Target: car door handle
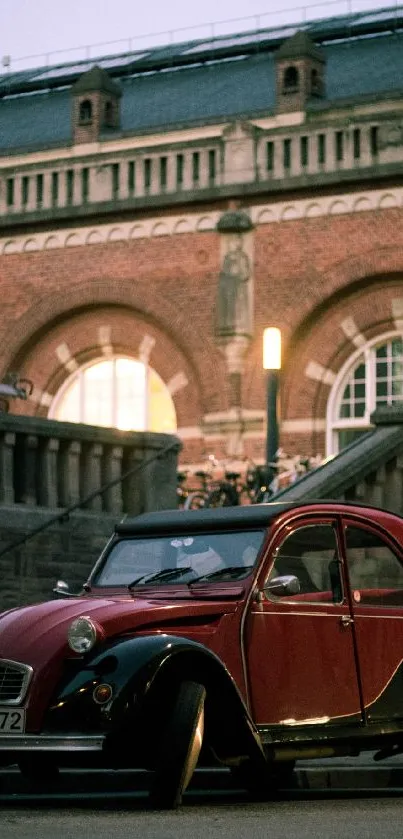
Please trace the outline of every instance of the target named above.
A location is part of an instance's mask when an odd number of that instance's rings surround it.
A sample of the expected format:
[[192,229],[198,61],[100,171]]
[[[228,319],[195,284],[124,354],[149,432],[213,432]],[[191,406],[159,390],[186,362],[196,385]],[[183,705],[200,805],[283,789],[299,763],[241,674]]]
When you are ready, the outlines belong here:
[[347,627],[354,623],[353,618],[349,617],[351,616],[344,615],[340,618],[340,623],[341,623],[343,627]]

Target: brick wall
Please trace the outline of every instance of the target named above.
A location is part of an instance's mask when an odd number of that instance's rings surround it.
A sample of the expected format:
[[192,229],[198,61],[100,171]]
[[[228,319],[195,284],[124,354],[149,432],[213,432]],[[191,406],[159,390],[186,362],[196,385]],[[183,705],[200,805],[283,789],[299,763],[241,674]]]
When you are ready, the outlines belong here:
[[[206,413],[229,409],[229,390],[225,360],[213,337],[213,322],[220,254],[219,234],[214,231],[181,234],[2,256],[0,260],[0,288],[3,318],[0,327],[1,371],[16,369],[33,380],[37,389],[53,395],[67,374],[55,351],[63,341],[79,363],[101,355],[98,328],[109,325],[113,349],[137,355],[144,334],[155,340],[149,361],[165,382],[183,372],[188,383],[173,395],[179,427],[197,427]],[[336,373],[355,347],[339,324],[351,316],[365,339],[393,327],[392,300],[402,295],[403,249],[403,211],[399,207],[375,211],[315,217],[256,226],[253,233],[255,297],[255,336],[247,354],[243,384],[243,408],[262,410],[265,404],[265,384],[261,364],[261,332],[267,324],[282,327],[284,346],[284,364],[281,389],[281,419],[324,418],[330,386],[306,376],[307,365],[313,361]],[[285,449],[314,455],[324,447],[324,434],[299,433],[281,438]],[[204,440],[185,440],[181,461],[200,459],[207,446]],[[256,457],[264,456],[264,429],[260,439],[249,440],[245,448]],[[47,414],[45,409],[31,402],[14,404],[14,411]]]

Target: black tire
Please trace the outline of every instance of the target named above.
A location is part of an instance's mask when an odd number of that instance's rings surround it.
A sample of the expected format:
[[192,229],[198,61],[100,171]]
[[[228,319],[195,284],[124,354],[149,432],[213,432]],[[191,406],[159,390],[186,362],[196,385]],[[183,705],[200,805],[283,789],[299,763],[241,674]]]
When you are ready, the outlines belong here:
[[201,684],[190,681],[181,683],[167,724],[162,739],[162,743],[150,791],[150,806],[159,809],[175,809],[181,804],[182,796],[190,781],[197,763],[202,744],[204,728],[204,711],[205,689]]
[[231,768],[231,773],[232,781],[235,787],[246,790],[252,800],[259,801],[268,800],[276,796],[279,790],[285,787],[292,787],[294,783],[294,773],[295,761],[289,761],[257,766],[254,762],[247,760],[239,766]]

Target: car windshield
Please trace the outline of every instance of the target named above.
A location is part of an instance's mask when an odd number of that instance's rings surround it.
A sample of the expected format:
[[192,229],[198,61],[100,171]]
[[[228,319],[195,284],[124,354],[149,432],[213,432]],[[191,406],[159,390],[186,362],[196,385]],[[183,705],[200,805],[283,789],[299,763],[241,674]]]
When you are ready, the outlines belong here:
[[264,531],[240,531],[242,532],[210,533],[164,536],[157,538],[123,538],[113,544],[103,564],[92,580],[94,586],[123,586],[131,588],[143,585],[162,585],[194,582],[199,578],[211,583],[226,579],[241,579],[249,574],[255,562],[264,538]]

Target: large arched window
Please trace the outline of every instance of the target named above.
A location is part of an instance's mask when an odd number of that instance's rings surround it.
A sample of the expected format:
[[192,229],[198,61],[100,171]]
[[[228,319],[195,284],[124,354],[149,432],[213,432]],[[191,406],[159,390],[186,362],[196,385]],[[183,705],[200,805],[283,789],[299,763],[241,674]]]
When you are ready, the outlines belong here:
[[368,343],[356,351],[339,373],[331,392],[328,404],[327,421],[327,455],[334,454],[370,429],[370,415],[376,408],[403,403],[403,335],[399,333],[388,333]]
[[58,420],[140,431],[146,430],[171,433],[176,431],[176,416],[172,398],[166,385],[155,371],[140,361],[124,357],[116,357],[96,361],[77,370],[69,377],[55,397],[50,409],[49,416]]

